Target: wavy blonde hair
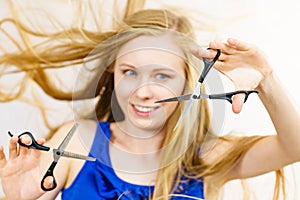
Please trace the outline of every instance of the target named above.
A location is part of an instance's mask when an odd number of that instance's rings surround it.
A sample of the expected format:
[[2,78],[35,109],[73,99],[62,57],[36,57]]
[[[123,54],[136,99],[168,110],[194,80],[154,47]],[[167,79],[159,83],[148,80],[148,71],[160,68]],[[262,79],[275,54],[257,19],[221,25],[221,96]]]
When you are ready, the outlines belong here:
[[[195,68],[195,61],[188,51],[188,46],[195,37],[193,27],[186,17],[177,15],[170,10],[162,9],[142,9],[146,1],[136,1],[128,0],[123,14],[115,11],[115,23],[111,30],[106,30],[89,31],[82,26],[49,33],[35,31],[24,25],[19,18],[17,13],[12,4],[10,4],[13,17],[1,20],[0,24],[11,23],[16,27],[24,47],[3,29],[0,30],[15,44],[17,50],[13,52],[3,51],[0,60],[3,70],[11,67],[11,73],[21,72],[25,74],[17,91],[13,94],[0,92],[1,101],[10,101],[19,98],[25,90],[27,80],[32,80],[40,86],[46,94],[56,99],[67,101],[82,99],[99,98],[95,109],[97,120],[115,121],[111,108],[112,95],[114,87],[113,82],[113,67],[119,47],[132,39],[142,35],[158,35],[167,30],[174,30],[181,34],[176,40],[185,53],[187,86],[184,93],[192,93],[191,88],[194,88],[199,76],[199,69]],[[173,194],[174,190],[181,180],[182,176],[201,179],[205,180],[205,191],[207,199],[217,199],[219,189],[224,185],[227,173],[232,170],[240,157],[256,142],[262,138],[258,136],[248,137],[217,137],[210,129],[210,115],[208,102],[203,100],[196,104],[177,130],[173,133],[173,128],[181,112],[181,106],[178,106],[174,113],[166,124],[168,132],[163,144],[163,155],[154,190],[151,199],[169,199]],[[68,67],[96,60],[100,63],[89,70],[93,77],[89,79],[83,89],[72,91],[64,91],[52,81],[47,73],[47,69],[52,69]],[[216,145],[227,143],[231,144],[222,155],[207,164],[199,155],[199,151],[205,142],[216,141]],[[283,173],[279,169],[276,173],[276,183],[274,193],[274,200],[279,198],[280,184],[284,190]],[[37,44],[32,44],[29,39],[30,36],[37,37],[43,41]]]

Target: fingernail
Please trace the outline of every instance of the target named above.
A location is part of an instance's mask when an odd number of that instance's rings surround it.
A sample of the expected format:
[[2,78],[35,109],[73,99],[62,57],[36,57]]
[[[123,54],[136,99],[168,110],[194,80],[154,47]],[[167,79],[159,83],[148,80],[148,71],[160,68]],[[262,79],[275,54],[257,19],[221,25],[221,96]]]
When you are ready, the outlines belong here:
[[211,45],[209,45],[213,48],[216,48],[216,43],[215,42],[211,42]]
[[228,41],[230,43],[234,45],[236,44],[236,42],[233,38],[229,38]]

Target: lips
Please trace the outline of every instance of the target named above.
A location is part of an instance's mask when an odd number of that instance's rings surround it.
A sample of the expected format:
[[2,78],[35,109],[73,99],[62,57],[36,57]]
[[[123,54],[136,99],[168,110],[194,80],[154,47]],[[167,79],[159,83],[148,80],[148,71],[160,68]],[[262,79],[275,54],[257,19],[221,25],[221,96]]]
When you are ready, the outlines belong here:
[[134,111],[138,116],[142,116],[145,117],[150,116],[151,112],[152,113],[159,108],[158,106],[154,107],[150,106],[144,106],[136,105],[132,104],[132,107]]

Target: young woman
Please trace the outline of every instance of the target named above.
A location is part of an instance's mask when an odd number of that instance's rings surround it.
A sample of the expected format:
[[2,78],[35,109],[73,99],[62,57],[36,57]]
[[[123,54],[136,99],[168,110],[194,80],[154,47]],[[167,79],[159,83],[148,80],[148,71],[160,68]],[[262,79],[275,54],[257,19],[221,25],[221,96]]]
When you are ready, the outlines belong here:
[[[62,159],[58,162],[55,172],[57,186],[54,190],[47,192],[43,191],[40,186],[41,178],[49,165],[50,155],[18,146],[18,137],[13,137],[9,144],[9,157],[4,154],[3,147],[0,148],[0,173],[3,190],[7,199],[54,199],[62,190],[62,199],[202,199],[212,199],[217,197],[218,189],[229,180],[246,178],[277,170],[300,159],[299,115],[290,103],[267,60],[256,47],[235,39],[228,39],[227,43],[213,42],[209,44],[210,50],[195,49],[193,29],[189,21],[185,17],[163,10],[141,10],[125,17],[123,21],[114,31],[93,33],[82,30],[50,35],[48,42],[59,39],[65,43],[43,50],[37,45],[32,47],[32,51],[22,51],[18,53],[5,54],[0,58],[3,64],[14,64],[27,73],[48,94],[58,99],[71,100],[96,98],[95,112],[90,119],[78,119],[79,127],[77,133],[82,137],[74,137],[68,146],[67,151],[84,153],[97,158],[96,162]],[[210,120],[208,100],[200,100],[195,103],[178,127],[174,129],[185,103],[154,103],[160,100],[193,92],[200,75],[199,64],[202,58],[211,59],[215,57],[217,48],[222,52],[214,67],[231,79],[238,89],[256,89],[272,120],[278,135],[262,137],[240,137],[228,136],[217,138],[210,130]],[[73,93],[65,93],[51,85],[50,80],[46,79],[46,68],[53,66],[70,66],[84,61],[96,60],[98,64],[83,69],[80,73]],[[73,124],[73,121],[61,127],[48,142],[48,146],[57,146],[62,140]],[[240,112],[244,101],[244,95],[234,95],[232,106],[234,112]],[[211,150],[203,157],[204,144],[216,142]],[[44,184],[44,188],[51,188],[54,180],[49,177]],[[28,34],[35,34],[21,26],[17,26]],[[29,144],[31,139],[24,137],[21,142]],[[44,145],[45,140],[39,139],[39,143]]]

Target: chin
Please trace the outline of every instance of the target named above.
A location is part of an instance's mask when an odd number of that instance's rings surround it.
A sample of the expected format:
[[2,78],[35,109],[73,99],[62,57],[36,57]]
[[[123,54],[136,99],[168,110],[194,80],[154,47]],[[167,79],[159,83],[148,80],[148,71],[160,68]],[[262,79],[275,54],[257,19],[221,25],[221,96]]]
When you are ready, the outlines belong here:
[[159,131],[162,127],[163,129],[164,123],[161,122],[163,121],[157,122],[157,120],[153,120],[149,119],[145,120],[146,119],[134,119],[136,120],[132,120],[133,124],[138,128],[145,130],[152,131]]

